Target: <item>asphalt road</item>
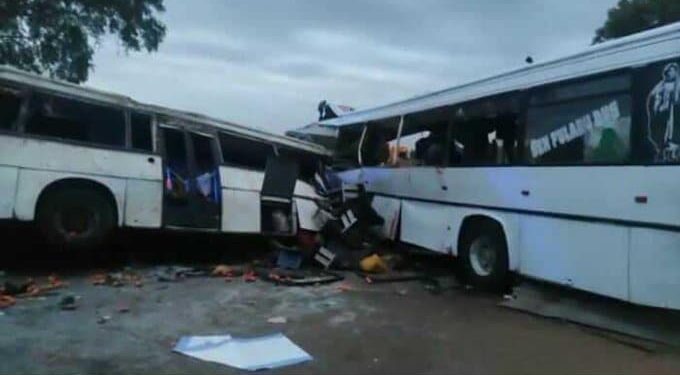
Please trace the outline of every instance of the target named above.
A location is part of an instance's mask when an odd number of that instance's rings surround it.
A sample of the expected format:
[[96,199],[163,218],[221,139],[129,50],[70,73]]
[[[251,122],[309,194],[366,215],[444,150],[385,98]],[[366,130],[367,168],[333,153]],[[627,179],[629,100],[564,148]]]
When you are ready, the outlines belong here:
[[[572,324],[540,318],[496,306],[501,297],[453,287],[433,295],[420,281],[370,285],[351,273],[343,285],[351,288],[338,288],[338,284],[304,287],[283,287],[260,281],[249,283],[239,280],[227,282],[219,278],[199,277],[170,283],[157,281],[153,275],[159,265],[196,262],[196,253],[201,249],[200,263],[212,263],[227,260],[262,245],[254,239],[220,240],[187,239],[183,242],[173,239],[153,239],[146,247],[98,257],[55,253],[46,254],[35,244],[5,254],[3,262],[4,279],[20,280],[29,277],[40,277],[56,271],[70,285],[54,295],[22,300],[0,314],[0,373],[63,374],[70,373],[226,373],[239,373],[235,369],[190,358],[171,352],[174,343],[183,335],[229,334],[248,338],[281,331],[315,358],[311,362],[265,372],[309,374],[330,373],[484,373],[548,374],[553,373],[680,373],[680,355],[676,349],[661,347],[649,351],[615,340],[599,332]],[[145,279],[141,288],[130,285],[118,287],[92,285],[88,278],[95,269],[118,270],[125,266]],[[78,309],[62,311],[57,304],[66,293],[77,296]],[[266,319],[279,316],[287,318],[286,324],[270,324]],[[450,276],[440,280],[446,285],[455,285]]]

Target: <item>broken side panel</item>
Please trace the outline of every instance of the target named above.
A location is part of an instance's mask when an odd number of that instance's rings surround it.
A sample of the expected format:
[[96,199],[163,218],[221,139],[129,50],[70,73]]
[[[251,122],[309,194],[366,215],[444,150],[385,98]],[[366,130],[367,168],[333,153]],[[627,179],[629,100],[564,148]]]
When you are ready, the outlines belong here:
[[263,233],[278,234],[291,234],[295,233],[296,226],[295,213],[293,202],[293,195],[297,179],[299,175],[299,166],[298,162],[290,158],[283,156],[273,157],[268,159],[263,183],[261,191],[261,227]]

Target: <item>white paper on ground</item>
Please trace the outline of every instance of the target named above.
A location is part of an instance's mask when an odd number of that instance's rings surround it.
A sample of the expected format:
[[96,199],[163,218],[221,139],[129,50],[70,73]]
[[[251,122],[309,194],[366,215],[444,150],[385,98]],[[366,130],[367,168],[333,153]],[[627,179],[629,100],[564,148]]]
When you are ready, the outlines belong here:
[[281,333],[253,338],[234,338],[229,335],[217,336],[186,336],[181,338],[172,350],[202,360],[228,365],[241,369],[253,371],[262,369],[275,368],[299,363],[311,360],[311,356]]

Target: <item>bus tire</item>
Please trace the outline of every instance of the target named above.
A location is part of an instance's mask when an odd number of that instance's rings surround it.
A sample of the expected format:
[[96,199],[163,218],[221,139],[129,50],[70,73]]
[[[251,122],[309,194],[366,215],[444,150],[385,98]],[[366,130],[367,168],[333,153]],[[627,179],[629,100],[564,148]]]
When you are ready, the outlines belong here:
[[112,232],[116,224],[116,212],[109,199],[102,193],[91,188],[74,186],[61,188],[50,192],[41,201],[38,208],[37,219],[40,230],[51,245],[62,247],[81,249],[90,249],[102,245]]
[[509,279],[509,269],[507,245],[502,228],[498,223],[488,220],[483,220],[466,227],[461,239],[459,258],[464,277],[468,283],[483,290],[496,291],[501,291],[507,286]]

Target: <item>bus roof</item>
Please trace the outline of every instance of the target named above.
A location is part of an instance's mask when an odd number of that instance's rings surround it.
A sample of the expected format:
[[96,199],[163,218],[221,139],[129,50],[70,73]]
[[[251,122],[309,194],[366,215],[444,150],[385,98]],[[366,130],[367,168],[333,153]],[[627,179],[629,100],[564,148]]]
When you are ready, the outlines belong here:
[[320,145],[286,136],[274,134],[260,129],[245,126],[195,113],[173,109],[161,106],[138,102],[127,96],[96,89],[46,77],[23,71],[4,65],[0,65],[0,81],[9,82],[24,86],[33,87],[69,96],[132,109],[169,117],[182,121],[207,125],[248,137],[267,142],[325,156],[331,155],[329,151]]
[[592,46],[581,52],[550,61],[534,64],[484,79],[405,100],[369,109],[355,111],[339,117],[319,122],[316,124],[328,126],[341,126],[362,123],[401,116],[508,92],[527,89],[536,86],[629,67],[640,66],[655,61],[680,56],[680,22]]

